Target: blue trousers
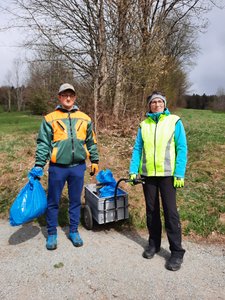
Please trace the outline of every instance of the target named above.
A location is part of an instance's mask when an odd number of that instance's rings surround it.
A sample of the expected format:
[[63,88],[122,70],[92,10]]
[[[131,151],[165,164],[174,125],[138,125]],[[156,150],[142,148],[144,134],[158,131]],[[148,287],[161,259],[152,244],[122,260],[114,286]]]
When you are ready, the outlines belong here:
[[80,221],[81,199],[81,195],[83,187],[84,181],[84,173],[86,169],[86,164],[84,163],[79,165],[71,167],[63,167],[54,165],[50,165],[49,169],[48,188],[48,194],[47,201],[48,199],[47,211],[47,230],[49,235],[56,234],[57,232],[58,220],[59,204],[62,192],[66,182],[68,186],[69,204],[70,231],[71,232],[76,232]]

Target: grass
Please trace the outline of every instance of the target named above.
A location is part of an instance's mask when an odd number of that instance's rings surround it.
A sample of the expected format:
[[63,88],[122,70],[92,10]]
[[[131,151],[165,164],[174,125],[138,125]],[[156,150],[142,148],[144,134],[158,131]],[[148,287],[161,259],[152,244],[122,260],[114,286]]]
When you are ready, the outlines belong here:
[[225,148],[224,138],[225,126],[225,113],[216,113],[211,111],[189,110],[182,110],[177,112],[182,118],[186,131],[189,151],[186,178],[186,187],[178,192],[178,198],[181,218],[185,223],[184,230],[185,234],[195,233],[202,236],[208,236],[213,233],[225,234],[225,224],[220,221],[220,217],[225,213],[225,156],[223,155]]
[[0,177],[1,181],[0,194],[0,214],[5,216],[12,202],[18,193],[20,189],[24,186],[27,181],[27,173],[34,163],[34,155],[36,140],[36,135],[41,122],[41,117],[33,116],[26,113],[17,113],[14,112],[10,113],[0,113],[0,124],[1,128],[0,135]]
[[1,121],[0,120],[1,128],[1,133],[8,134],[14,134],[12,133],[19,134],[36,133],[40,125],[40,124],[42,117],[38,116],[31,115],[30,113],[23,113],[13,112],[7,113],[9,112],[3,112],[5,113],[0,113]]
[[[182,109],[175,112],[180,115],[185,127],[188,143],[188,162],[184,188],[177,191],[177,199],[184,235],[193,236],[209,237],[213,235],[225,235],[225,157],[224,153],[225,147],[225,114],[208,111]],[[20,190],[27,181],[27,173],[34,164],[36,137],[42,118],[23,113],[0,113],[0,124],[1,128],[0,137],[0,178],[1,182],[0,193],[0,217],[7,217],[9,208]],[[117,127],[107,126],[99,131],[98,138],[100,157],[100,169],[107,168],[111,169],[116,180],[128,176],[129,163],[139,120],[132,120],[132,125],[129,126],[131,120],[127,119],[123,122],[124,126]],[[141,186],[132,187],[122,182],[121,187],[129,193],[129,210],[130,216],[128,225],[137,228],[145,228],[145,204]],[[67,196],[67,189],[65,188],[62,198],[59,219],[59,225],[68,225]],[[47,167],[41,182],[47,191]],[[85,176],[85,183],[95,182],[95,178],[90,178],[88,169]],[[41,223],[46,223],[42,217]]]

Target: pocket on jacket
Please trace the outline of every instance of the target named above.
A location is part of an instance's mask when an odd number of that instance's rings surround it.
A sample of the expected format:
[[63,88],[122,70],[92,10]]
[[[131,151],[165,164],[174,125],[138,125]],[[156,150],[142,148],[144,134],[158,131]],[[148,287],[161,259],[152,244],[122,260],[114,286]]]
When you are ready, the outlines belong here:
[[53,133],[53,142],[55,142],[68,139],[68,135],[66,126],[61,120],[57,120],[52,123]]
[[87,121],[83,120],[78,120],[75,125],[76,135],[77,139],[81,140],[85,140],[87,135]]

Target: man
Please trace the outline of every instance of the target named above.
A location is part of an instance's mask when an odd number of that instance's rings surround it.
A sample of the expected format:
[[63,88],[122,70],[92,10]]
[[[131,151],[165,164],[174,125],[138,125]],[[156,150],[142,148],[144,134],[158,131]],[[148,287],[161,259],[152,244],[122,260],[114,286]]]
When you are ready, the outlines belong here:
[[46,115],[42,122],[37,140],[36,159],[34,168],[43,168],[48,160],[50,160],[49,167],[47,216],[46,214],[48,237],[47,235],[46,247],[49,251],[57,248],[57,233],[59,202],[66,181],[68,185],[69,205],[70,228],[69,237],[75,247],[79,247],[83,245],[83,241],[78,231],[78,227],[80,219],[81,197],[81,193],[83,188],[84,178],[84,173],[86,169],[85,159],[89,157],[91,162],[91,174],[97,173],[99,157],[91,120],[89,116],[80,111],[75,104],[76,96],[74,87],[71,84],[65,83],[60,86],[58,93],[58,98],[60,105],[57,106],[55,111]]
[[170,247],[171,255],[166,265],[167,269],[175,271],[180,269],[185,251],[182,247],[181,242],[181,226],[176,204],[176,189],[184,186],[184,181],[187,159],[187,148],[186,137],[183,125],[179,117],[170,113],[166,106],[166,98],[162,93],[155,91],[147,98],[149,111],[145,120],[141,122],[137,135],[130,164],[130,179],[134,180],[139,173],[144,180],[143,188],[146,205],[147,225],[149,232],[149,245],[143,253],[143,257],[149,259],[153,257],[156,253],[160,251],[161,242],[162,226],[160,216],[160,208],[159,193],[160,191],[164,214],[166,231]]

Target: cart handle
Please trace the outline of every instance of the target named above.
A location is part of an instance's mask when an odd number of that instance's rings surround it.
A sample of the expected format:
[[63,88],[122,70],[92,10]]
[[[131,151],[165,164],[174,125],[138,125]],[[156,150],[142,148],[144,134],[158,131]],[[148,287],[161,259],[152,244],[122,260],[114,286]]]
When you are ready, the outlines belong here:
[[133,180],[125,178],[122,178],[118,180],[115,187],[114,197],[115,211],[115,220],[117,221],[118,218],[117,213],[117,193],[118,187],[120,183],[121,182],[123,181],[127,183],[132,182],[133,182],[134,185],[140,184],[144,184],[145,182],[145,180],[143,179],[135,179]]

